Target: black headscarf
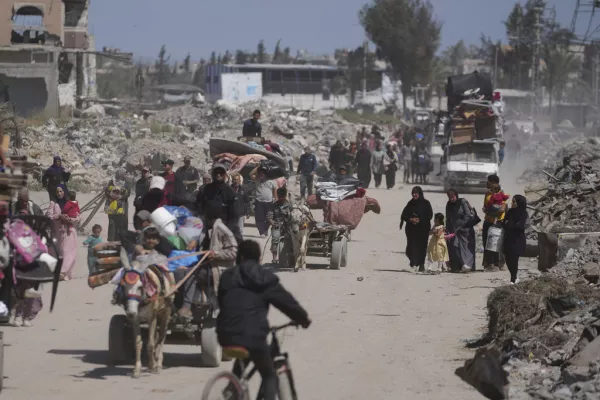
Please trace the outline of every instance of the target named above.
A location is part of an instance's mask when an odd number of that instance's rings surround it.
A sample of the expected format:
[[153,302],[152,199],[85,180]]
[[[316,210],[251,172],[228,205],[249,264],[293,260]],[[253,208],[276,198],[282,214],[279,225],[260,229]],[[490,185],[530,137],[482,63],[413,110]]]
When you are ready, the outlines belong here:
[[401,226],[411,218],[415,215],[420,219],[420,224],[429,224],[433,217],[433,213],[430,202],[424,198],[424,195],[421,187],[416,186],[412,189],[411,194],[418,193],[420,198],[416,199],[412,198],[407,204],[404,209],[402,213],[401,220]]
[[507,213],[506,218],[516,223],[516,222],[520,221],[524,214],[527,219],[527,201],[525,197],[521,195],[514,195],[512,199],[516,202],[517,206],[516,208],[511,208]]

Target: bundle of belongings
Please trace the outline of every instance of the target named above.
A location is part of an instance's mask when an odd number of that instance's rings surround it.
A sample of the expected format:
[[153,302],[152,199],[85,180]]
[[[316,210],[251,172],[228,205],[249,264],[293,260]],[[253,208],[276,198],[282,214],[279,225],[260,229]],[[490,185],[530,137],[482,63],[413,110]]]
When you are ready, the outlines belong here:
[[329,201],[339,201],[351,197],[356,196],[360,184],[360,180],[352,184],[338,184],[334,182],[319,182],[315,185],[317,197],[322,200]]
[[307,200],[307,204],[310,209],[323,209],[325,222],[337,225],[345,225],[350,229],[355,229],[360,222],[364,213],[372,211],[378,214],[382,211],[377,200],[366,196],[366,190],[359,186],[360,182],[348,185],[338,185],[333,182],[320,182],[315,185],[317,194],[308,196]]
[[[8,220],[4,226],[5,235],[0,240],[0,279],[3,279],[5,284],[14,285],[25,282],[27,287],[24,294],[27,297],[41,297],[40,293],[35,289],[39,283],[50,282],[54,283],[52,298],[52,305],[56,294],[56,283],[58,279],[59,260],[49,253],[57,253],[57,249],[53,243],[49,228],[52,222],[49,218],[42,216],[21,216],[15,219]],[[5,278],[5,272],[6,268],[11,268],[7,279],[12,278],[9,283]],[[7,308],[4,304],[0,302],[0,314]],[[39,228],[41,236],[34,230],[32,226]]]
[[88,285],[93,288],[112,282],[116,284],[120,284],[120,277],[123,273],[122,263],[123,249],[129,259],[137,259],[141,256],[135,253],[136,246],[144,246],[144,234],[148,228],[156,228],[160,236],[159,242],[154,249],[146,254],[154,254],[154,258],[146,258],[141,261],[143,266],[154,260],[162,268],[168,271],[174,271],[179,267],[188,267],[197,263],[199,259],[196,248],[203,241],[205,236],[203,223],[201,219],[192,215],[191,211],[184,207],[166,206],[157,209],[151,214],[146,211],[139,213],[148,213],[148,217],[151,221],[151,225],[147,226],[139,233],[130,232],[126,237],[122,237],[122,242],[109,242],[101,243],[94,247],[94,255],[96,259],[97,272],[88,276]]
[[245,169],[249,171],[260,165],[260,167],[266,171],[268,179],[275,179],[286,176],[286,172],[279,164],[272,160],[269,160],[266,156],[259,154],[253,154],[237,155],[230,153],[222,153],[213,157],[214,162],[222,164],[227,167],[229,172],[240,172]]

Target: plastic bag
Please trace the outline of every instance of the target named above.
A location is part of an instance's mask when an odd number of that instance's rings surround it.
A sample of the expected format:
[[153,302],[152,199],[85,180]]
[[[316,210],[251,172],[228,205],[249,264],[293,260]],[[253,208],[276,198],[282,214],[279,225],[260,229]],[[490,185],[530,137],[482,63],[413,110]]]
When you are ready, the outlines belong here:
[[182,237],[175,235],[174,236],[170,236],[167,238],[172,245],[178,250],[185,250],[187,246],[186,242]]
[[286,176],[285,175],[285,171],[280,165],[275,162],[271,160],[261,160],[260,164],[260,168],[266,170],[267,179],[271,180]]
[[195,239],[198,243],[202,242],[203,236],[202,231],[203,233],[202,229],[199,229],[192,227],[183,226],[178,229],[179,236],[182,239],[187,243],[189,243]]
[[[171,261],[168,262],[168,267],[169,271],[173,272],[180,267],[190,267],[199,262],[199,256],[191,256]],[[169,254],[169,258],[171,258],[193,253],[191,252],[179,250],[174,250]]]
[[186,208],[185,207],[171,206],[164,206],[165,209],[177,219],[177,225],[180,226],[186,223],[187,218],[192,217],[192,213]]

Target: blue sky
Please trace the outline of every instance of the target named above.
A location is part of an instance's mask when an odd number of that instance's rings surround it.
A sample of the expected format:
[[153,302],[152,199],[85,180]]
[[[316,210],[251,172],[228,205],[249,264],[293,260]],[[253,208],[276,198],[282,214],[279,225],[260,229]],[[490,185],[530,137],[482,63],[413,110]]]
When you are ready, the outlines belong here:
[[[213,50],[220,52],[238,49],[255,50],[258,42],[263,39],[269,52],[273,50],[277,40],[281,39],[282,47],[289,46],[294,54],[300,48],[316,54],[332,53],[335,48],[356,47],[364,40],[364,32],[358,21],[358,11],[368,1],[362,0],[212,0],[92,0],[90,7],[90,32],[95,36],[97,49],[107,46],[134,52],[137,58],[154,59],[161,45],[165,44],[173,59],[183,59],[189,51],[193,60],[208,58]],[[431,0],[439,20],[443,21],[442,38],[442,49],[462,39],[468,44],[477,43],[482,32],[495,39],[505,39],[504,20],[516,1],[510,0]],[[558,21],[570,27],[576,0],[549,0],[547,5],[556,7]],[[578,29],[585,31],[587,24],[582,14]]]

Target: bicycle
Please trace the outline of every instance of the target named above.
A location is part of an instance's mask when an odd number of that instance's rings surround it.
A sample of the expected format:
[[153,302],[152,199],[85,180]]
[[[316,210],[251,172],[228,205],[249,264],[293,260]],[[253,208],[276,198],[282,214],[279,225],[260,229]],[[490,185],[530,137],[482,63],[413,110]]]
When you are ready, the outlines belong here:
[[[235,363],[241,363],[242,376],[239,379],[233,372],[223,371],[211,378],[206,384],[201,396],[201,400],[250,400],[249,385],[249,381],[257,371],[256,365],[247,373],[248,363],[245,363],[249,356],[248,350],[242,347],[224,347],[223,354],[235,359]],[[297,394],[290,365],[288,353],[282,353],[276,333],[279,331],[289,327],[298,327],[299,325],[293,321],[284,325],[269,328],[272,338],[270,346],[271,354],[277,374],[279,383],[278,388],[278,396],[279,400],[298,400]],[[263,398],[260,390],[256,400],[260,400]],[[222,384],[224,388],[217,388]]]

